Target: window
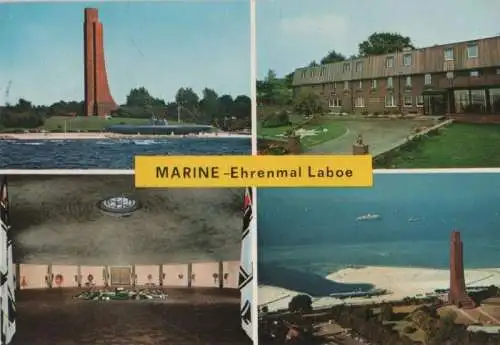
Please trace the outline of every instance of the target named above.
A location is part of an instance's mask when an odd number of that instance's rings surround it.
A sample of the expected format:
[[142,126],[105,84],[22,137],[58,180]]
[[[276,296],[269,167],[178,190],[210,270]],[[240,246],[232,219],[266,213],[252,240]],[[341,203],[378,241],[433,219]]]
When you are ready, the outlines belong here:
[[427,85],[431,85],[432,83],[432,78],[431,74],[425,74],[424,79],[424,84]]
[[343,72],[349,72],[350,70],[350,63],[344,63],[343,68]]
[[388,57],[387,57],[385,61],[385,67],[388,68],[392,68],[394,65],[394,57],[392,56]]
[[358,83],[358,89],[362,89],[363,87],[363,83],[361,79]]
[[364,97],[360,96],[358,96],[355,101],[355,107],[357,108],[361,108],[365,107]]
[[348,90],[349,88],[349,81],[344,81],[344,90]]
[[372,82],[371,86],[372,84],[372,89],[377,89],[377,80],[375,79],[373,79]]
[[412,55],[410,54],[407,54],[403,55],[403,65],[406,66],[411,66],[412,64]]
[[479,71],[471,71],[470,74],[471,77],[479,77]]
[[385,107],[389,108],[394,107],[396,107],[393,95],[386,95],[385,98]]
[[334,97],[329,100],[329,107],[331,108],[342,107],[342,103],[340,98],[338,98]]
[[407,76],[405,82],[405,86],[408,88],[412,87],[412,78],[411,76]]
[[424,105],[424,99],[422,95],[418,96],[416,98],[416,103],[417,107],[423,107]]
[[496,69],[496,74],[499,75],[500,75],[500,69]]
[[387,82],[387,88],[393,88],[393,79],[392,77],[388,77]]
[[363,68],[363,62],[361,61],[357,62],[356,61],[356,66],[355,68],[356,72],[362,72]]
[[302,71],[301,72],[301,78],[306,78],[306,71],[304,70]]
[[322,67],[320,71],[320,76],[322,76],[326,75],[326,67]]
[[454,52],[453,48],[445,48],[444,51],[444,59],[445,61],[449,61],[454,60]]
[[310,77],[314,77],[314,70],[310,70]]
[[403,101],[404,108],[405,107],[413,107],[413,99],[411,95],[405,95]]
[[478,56],[478,48],[477,44],[472,44],[467,46],[467,58],[470,59],[477,58]]

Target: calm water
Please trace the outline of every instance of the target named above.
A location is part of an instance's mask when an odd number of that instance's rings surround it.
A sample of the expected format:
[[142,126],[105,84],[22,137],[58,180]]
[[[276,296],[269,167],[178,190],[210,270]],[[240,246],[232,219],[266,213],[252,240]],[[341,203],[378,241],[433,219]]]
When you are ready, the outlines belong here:
[[94,168],[115,169],[133,169],[133,156],[142,155],[234,155],[251,153],[251,140],[246,138],[211,138],[207,139],[199,138],[182,138],[166,139],[150,139],[132,140],[128,139],[110,140],[42,140],[38,141],[32,140],[28,141],[20,140],[0,140],[0,168],[21,169],[90,169]]
[[[324,276],[348,265],[417,266],[421,267],[448,268],[449,242],[452,229],[456,228],[461,231],[464,244],[464,265],[468,268],[500,267],[500,174],[471,174],[391,174],[375,175],[374,188],[338,189],[263,189],[258,191],[259,283],[281,286],[291,279],[297,280],[301,275]],[[369,213],[381,214],[382,219],[369,221],[356,221],[357,217]],[[420,221],[410,222],[410,217]]]

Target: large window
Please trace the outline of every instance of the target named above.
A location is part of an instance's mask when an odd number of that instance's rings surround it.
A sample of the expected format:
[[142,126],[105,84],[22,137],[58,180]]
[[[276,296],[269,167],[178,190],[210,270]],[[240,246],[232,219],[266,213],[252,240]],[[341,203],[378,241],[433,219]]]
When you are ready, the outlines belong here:
[[431,74],[425,74],[424,79],[424,84],[427,85],[431,85],[432,83],[432,78]]
[[403,103],[404,107],[408,108],[413,107],[413,99],[412,95],[405,95],[403,101]]
[[385,61],[385,67],[388,68],[393,68],[394,64],[394,57],[392,56],[388,57],[387,57]]
[[491,89],[489,90],[490,96],[490,102],[491,108],[493,113],[498,114],[500,114],[500,89]]
[[392,77],[388,77],[387,80],[387,88],[393,88],[393,79]]
[[453,48],[445,48],[444,51],[444,59],[445,61],[449,61],[454,60],[454,53]]
[[334,97],[329,100],[329,107],[331,108],[342,107],[342,102],[340,98]]
[[424,105],[424,97],[421,95],[416,97],[416,106],[419,107],[423,107]]
[[412,55],[410,54],[407,54],[403,55],[403,65],[406,66],[411,66],[412,64]]
[[388,108],[392,108],[396,107],[395,100],[393,95],[386,95],[385,98],[385,107]]
[[454,92],[455,106],[455,111],[458,113],[466,113],[468,108],[470,104],[470,97],[469,90],[455,90]]
[[364,108],[365,106],[365,101],[364,97],[360,96],[358,96],[355,101],[355,107],[358,108]]
[[478,45],[476,44],[471,44],[467,46],[467,58],[470,59],[478,58]]

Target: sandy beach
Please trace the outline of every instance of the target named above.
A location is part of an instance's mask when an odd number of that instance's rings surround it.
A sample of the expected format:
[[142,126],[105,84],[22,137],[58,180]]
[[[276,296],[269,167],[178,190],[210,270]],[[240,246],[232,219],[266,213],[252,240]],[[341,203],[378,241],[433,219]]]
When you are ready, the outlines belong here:
[[[330,274],[325,278],[340,283],[366,283],[371,284],[376,288],[389,290],[391,294],[382,296],[369,298],[352,298],[340,300],[329,297],[325,297],[313,299],[313,307],[328,306],[343,303],[364,303],[387,300],[396,300],[427,293],[433,293],[435,289],[449,289],[449,270],[443,269],[416,268],[410,267],[382,267],[368,266],[360,268],[346,268]],[[270,310],[286,309],[290,300],[300,292],[269,286],[259,286],[259,305],[267,305]],[[465,269],[465,280],[468,287],[479,286],[500,285],[500,268],[488,268],[484,269]]]
[[251,138],[250,134],[229,133],[225,132],[211,133],[207,134],[191,135],[129,135],[113,133],[99,132],[80,132],[76,133],[72,132],[70,133],[6,133],[0,135],[0,140],[91,140],[114,139],[149,139],[170,138],[174,139],[183,138],[201,138],[206,139],[215,138],[213,139],[222,138]]

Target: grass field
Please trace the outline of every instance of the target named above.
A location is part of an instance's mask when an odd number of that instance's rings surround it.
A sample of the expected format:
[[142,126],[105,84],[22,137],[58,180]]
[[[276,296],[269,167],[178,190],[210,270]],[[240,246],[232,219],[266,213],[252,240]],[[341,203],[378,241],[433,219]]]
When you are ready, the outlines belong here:
[[102,117],[93,116],[89,117],[80,116],[76,117],[55,116],[47,118],[43,127],[45,130],[52,131],[58,130],[61,131],[100,131],[111,125],[122,124],[129,124],[138,125],[147,124],[151,121],[148,119],[120,118],[111,118],[107,119]]
[[500,141],[500,125],[486,124],[467,124],[457,123],[444,128],[440,134],[425,139],[414,149],[408,152],[404,151],[384,164],[379,166],[375,163],[375,168],[399,168],[403,169],[410,168],[462,168],[485,167],[500,167],[500,150],[497,145]]
[[[300,126],[306,130],[311,130],[315,129],[320,131],[325,130],[314,136],[306,136],[301,139],[301,144],[305,147],[311,147],[339,137],[346,132],[346,128],[334,120],[323,119],[321,122],[312,124],[305,123],[305,124]],[[284,126],[272,128],[265,128],[261,126],[261,122],[258,123],[258,133],[260,138],[284,140],[283,135],[291,128],[298,125],[299,123],[304,122],[304,118],[300,116],[289,116],[292,123],[292,126]]]

